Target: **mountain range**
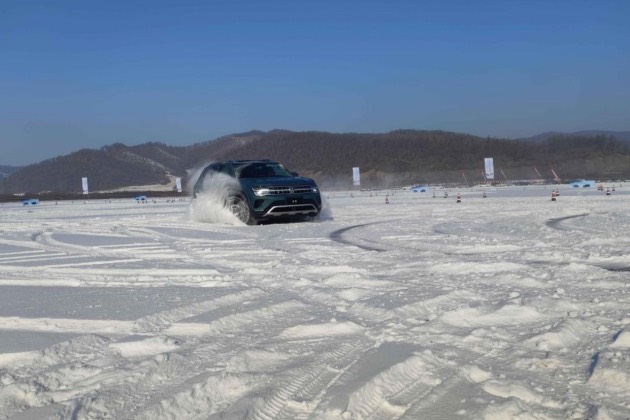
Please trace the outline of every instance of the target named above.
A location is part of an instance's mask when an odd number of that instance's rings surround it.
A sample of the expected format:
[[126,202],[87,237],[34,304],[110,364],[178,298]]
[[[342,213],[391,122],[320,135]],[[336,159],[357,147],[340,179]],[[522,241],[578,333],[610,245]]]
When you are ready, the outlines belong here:
[[346,188],[352,186],[352,167],[361,167],[362,187],[388,187],[418,183],[439,184],[461,182],[476,183],[485,182],[482,172],[484,157],[493,157],[499,178],[507,180],[524,180],[536,178],[552,178],[552,169],[563,178],[630,179],[630,132],[588,131],[573,133],[546,133],[523,139],[484,138],[466,134],[443,131],[398,130],[385,133],[357,133],[297,132],[286,130],[274,130],[269,132],[257,131],[235,134],[188,146],[171,146],[161,143],[148,143],[132,146],[117,143],[98,149],[85,149],[20,168],[1,166],[0,194],[26,193],[33,194],[45,192],[73,193],[81,191],[81,177],[88,177],[91,192],[144,188],[174,189],[174,178],[181,177],[185,186],[196,169],[210,162],[231,159],[258,159],[267,158],[279,161],[292,170],[313,178],[324,188]]

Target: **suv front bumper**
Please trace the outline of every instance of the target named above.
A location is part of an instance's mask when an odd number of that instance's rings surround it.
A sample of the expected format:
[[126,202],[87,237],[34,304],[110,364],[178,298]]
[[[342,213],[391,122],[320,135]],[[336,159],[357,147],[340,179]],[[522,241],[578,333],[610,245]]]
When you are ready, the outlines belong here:
[[317,216],[321,210],[321,197],[317,194],[309,194],[307,195],[292,195],[288,197],[278,197],[278,196],[263,198],[256,198],[253,203],[252,210],[253,214],[256,219],[263,220],[277,217],[301,215],[308,216]]

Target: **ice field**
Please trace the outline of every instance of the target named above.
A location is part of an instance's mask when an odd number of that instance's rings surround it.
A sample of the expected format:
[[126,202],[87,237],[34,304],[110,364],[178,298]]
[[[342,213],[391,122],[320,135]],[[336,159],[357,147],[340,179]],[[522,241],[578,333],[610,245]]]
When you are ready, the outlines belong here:
[[5,202],[0,208],[0,418],[29,419],[432,419],[629,419],[630,415],[630,186],[618,185],[614,193],[560,186],[557,202],[550,201],[552,187],[502,187],[482,189],[455,189],[421,193],[390,191],[385,205],[386,192],[326,192],[328,210],[318,222],[244,226],[223,217],[200,217],[188,200],[137,203],[132,200],[42,202],[34,207]]

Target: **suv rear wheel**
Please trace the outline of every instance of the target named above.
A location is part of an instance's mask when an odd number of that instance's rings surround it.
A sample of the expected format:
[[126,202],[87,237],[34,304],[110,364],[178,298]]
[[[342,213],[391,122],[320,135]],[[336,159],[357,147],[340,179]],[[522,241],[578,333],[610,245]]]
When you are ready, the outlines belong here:
[[248,225],[253,225],[257,224],[256,219],[252,216],[247,200],[243,196],[239,194],[228,198],[228,209],[242,222]]

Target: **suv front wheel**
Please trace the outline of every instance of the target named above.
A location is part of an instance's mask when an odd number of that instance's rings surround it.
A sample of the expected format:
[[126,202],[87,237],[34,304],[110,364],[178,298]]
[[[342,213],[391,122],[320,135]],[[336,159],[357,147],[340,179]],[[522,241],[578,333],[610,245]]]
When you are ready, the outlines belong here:
[[247,200],[241,194],[229,197],[227,204],[229,210],[242,222],[248,225],[253,225],[257,224],[256,219],[252,216]]

